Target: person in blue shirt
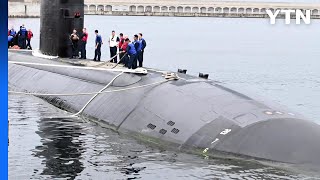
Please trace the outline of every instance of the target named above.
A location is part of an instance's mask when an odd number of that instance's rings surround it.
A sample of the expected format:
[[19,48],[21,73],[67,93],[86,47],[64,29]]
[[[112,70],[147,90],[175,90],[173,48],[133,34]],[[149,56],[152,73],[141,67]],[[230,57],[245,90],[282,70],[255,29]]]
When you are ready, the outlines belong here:
[[13,45],[13,36],[9,35],[8,38],[8,48],[12,47]]
[[128,69],[134,69],[136,68],[134,64],[134,63],[136,60],[136,56],[137,52],[135,47],[133,43],[131,43],[131,42],[128,38],[124,41],[127,43],[128,43],[128,45],[126,49],[127,54],[129,57],[127,64]]
[[27,30],[24,26],[23,24],[21,27],[20,25],[20,32],[19,30],[18,35],[19,41],[18,39],[19,43],[19,47],[22,49],[26,49],[27,32]]
[[8,35],[9,35],[13,37],[17,36],[16,35],[16,30],[15,32],[14,27],[12,27],[9,31]]
[[102,39],[101,35],[98,34],[98,30],[95,30],[96,37],[95,44],[95,53],[93,61],[100,61],[101,59],[101,46],[103,43],[102,44]]
[[145,49],[147,44],[146,43],[146,42],[142,36],[142,33],[140,33],[138,34],[139,40],[142,46],[140,56],[138,59],[139,59],[139,67],[143,67],[143,61],[144,49]]
[[134,62],[134,66],[136,69],[137,65],[137,61],[139,61],[139,65],[141,60],[140,58],[142,49],[142,45],[140,41],[138,39],[138,35],[134,35],[134,45],[137,52],[136,59]]

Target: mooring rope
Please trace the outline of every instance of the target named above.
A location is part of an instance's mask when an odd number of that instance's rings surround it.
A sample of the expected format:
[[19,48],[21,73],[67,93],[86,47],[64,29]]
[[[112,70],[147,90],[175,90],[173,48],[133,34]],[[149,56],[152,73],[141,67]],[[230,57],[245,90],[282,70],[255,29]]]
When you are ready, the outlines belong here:
[[122,57],[116,64],[117,65],[115,65],[110,69],[114,69],[121,61],[127,54],[126,52]]
[[121,75],[124,73],[122,72],[120,73],[113,78],[110,82],[97,93],[81,108],[83,109],[81,109],[76,113],[72,116],[77,116],[81,114],[90,103],[96,98],[99,94],[100,93],[102,92],[110,86],[114,81],[116,79]]
[[[167,79],[165,80],[156,82],[139,86],[132,87],[128,88],[116,89],[118,90],[102,91],[101,90],[98,92],[85,93],[59,94],[51,94],[33,93],[19,92],[11,91],[7,91],[11,94],[16,95],[25,95],[44,96],[69,96],[88,95],[96,95],[108,93],[125,91],[137,89],[141,88],[155,85],[160,84],[173,80],[174,79]],[[46,117],[50,119],[55,118],[63,119],[64,118],[73,118],[78,117],[93,99],[92,97],[81,110],[74,114],[66,116]],[[102,89],[104,89],[109,86],[107,85]]]

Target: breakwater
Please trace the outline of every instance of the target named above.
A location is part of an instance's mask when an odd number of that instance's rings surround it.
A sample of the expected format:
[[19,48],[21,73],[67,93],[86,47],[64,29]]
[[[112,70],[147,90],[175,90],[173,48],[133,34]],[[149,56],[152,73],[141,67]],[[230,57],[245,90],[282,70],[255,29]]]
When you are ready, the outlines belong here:
[[[266,10],[271,10],[271,11],[292,9],[301,10],[302,12],[306,12],[306,10],[311,10],[311,18],[316,19],[320,19],[320,3],[273,3],[251,2],[214,2],[205,0],[195,1],[185,1],[181,2],[176,0],[154,1],[138,1],[133,4],[130,0],[125,0],[118,1],[112,0],[107,2],[99,0],[85,0],[84,12],[88,15],[104,15],[127,16],[171,16],[194,17],[220,17],[243,18],[267,18],[269,17]],[[29,0],[30,1],[16,2],[8,2],[9,13],[9,17],[40,17],[40,2]],[[285,13],[280,13],[278,17],[284,17]]]

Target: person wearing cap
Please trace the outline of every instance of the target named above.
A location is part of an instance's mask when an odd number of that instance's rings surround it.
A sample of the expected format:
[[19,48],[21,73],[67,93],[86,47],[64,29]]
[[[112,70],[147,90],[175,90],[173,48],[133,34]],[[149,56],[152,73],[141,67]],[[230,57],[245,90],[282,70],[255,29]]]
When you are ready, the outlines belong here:
[[139,33],[138,36],[139,40],[141,44],[141,51],[139,55],[139,59],[138,57],[139,61],[139,67],[143,67],[143,60],[144,50],[147,44],[146,43],[146,42],[142,36],[142,33]]
[[120,40],[119,37],[117,37],[114,30],[113,29],[112,34],[109,38],[109,39],[108,43],[109,41],[110,53],[110,58],[114,58],[109,62],[117,63],[117,52],[118,44]]

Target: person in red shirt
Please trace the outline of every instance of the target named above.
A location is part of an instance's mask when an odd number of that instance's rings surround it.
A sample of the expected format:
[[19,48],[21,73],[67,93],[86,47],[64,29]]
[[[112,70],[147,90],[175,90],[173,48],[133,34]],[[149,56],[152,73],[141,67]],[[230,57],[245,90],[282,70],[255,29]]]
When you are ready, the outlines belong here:
[[82,33],[80,37],[80,49],[81,57],[78,59],[86,59],[86,46],[88,38],[88,34],[85,27],[84,29],[83,27]]
[[32,36],[33,38],[33,34],[30,28],[27,33],[27,44],[26,48],[30,50],[32,50],[31,43],[30,44],[31,41]]
[[124,44],[125,38],[123,37],[123,33],[121,33],[119,34],[120,38],[119,45],[119,49],[121,49],[123,42]]
[[126,50],[128,45],[128,41],[125,41],[125,40],[129,38],[126,37],[122,39],[124,39],[124,42],[123,43],[120,49],[121,53],[120,54],[120,63],[125,65],[127,68],[127,60],[128,62],[127,58],[128,59]]

